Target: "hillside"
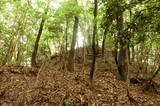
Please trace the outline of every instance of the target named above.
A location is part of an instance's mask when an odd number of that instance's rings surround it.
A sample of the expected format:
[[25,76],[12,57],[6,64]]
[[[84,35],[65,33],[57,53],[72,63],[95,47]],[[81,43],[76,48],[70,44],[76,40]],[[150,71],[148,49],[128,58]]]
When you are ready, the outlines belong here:
[[0,0],[0,106],[153,106],[160,106],[160,0]]
[[118,75],[116,67],[115,69],[115,64],[111,52],[106,52],[105,58],[97,58],[96,70],[94,78],[94,85],[90,87],[89,79],[90,63],[91,61],[90,56],[86,55],[86,61],[82,69],[82,64],[76,61],[75,68],[75,72],[71,73],[61,69],[61,58],[58,56],[51,60],[47,61],[39,68],[35,68],[20,66],[0,66],[0,105],[3,106],[30,106],[28,105],[40,106],[75,105],[79,106],[81,105],[85,106],[106,105],[125,105],[129,106],[134,105],[132,106],[143,105],[160,105],[160,94],[154,91],[144,91],[144,87],[145,83],[141,82],[136,84],[132,84],[128,87],[127,83],[120,81]]

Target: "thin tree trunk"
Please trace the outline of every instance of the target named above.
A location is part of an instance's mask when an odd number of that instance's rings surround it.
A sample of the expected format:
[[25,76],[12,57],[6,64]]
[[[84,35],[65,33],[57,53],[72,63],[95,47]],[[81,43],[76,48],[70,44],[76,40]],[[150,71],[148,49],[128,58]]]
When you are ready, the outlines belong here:
[[[87,43],[86,45],[86,41],[85,37],[87,36],[84,36],[88,34],[85,32],[87,32],[85,27],[84,26],[88,24],[84,23],[81,23],[83,24],[80,24],[81,31],[84,38],[83,41],[83,46],[82,50],[83,48],[82,55],[83,58],[82,61],[83,59],[82,64],[82,71],[84,74],[84,66],[86,62],[85,55],[86,57],[86,49],[87,49],[86,47]],[[83,19],[86,20],[86,18]]]
[[20,35],[22,35],[18,37],[17,44],[17,49],[16,60],[16,64],[19,65],[20,65],[22,60],[23,50],[22,46],[24,46],[22,44],[24,32],[24,28],[22,28],[21,31]]
[[67,66],[67,70],[70,72],[73,72],[74,70],[74,61],[75,51],[76,37],[77,39],[78,25],[79,21],[77,16],[73,17],[75,18],[73,32],[72,41],[71,48],[69,54],[68,62]]
[[52,54],[51,49],[49,45],[49,39],[47,39],[46,43],[47,41],[47,47],[49,51],[49,56],[50,58]]
[[[88,54],[91,49],[92,45],[92,41],[91,32],[90,34],[91,28],[89,26],[87,29],[87,36],[88,34],[87,39],[87,47],[88,45],[87,50],[87,52]],[[88,21],[87,23],[88,27],[90,23]]]
[[67,56],[68,42],[68,32],[69,24],[69,20],[66,16],[66,22],[65,35],[65,39],[64,37],[65,40],[64,45],[65,49],[61,52],[65,52],[64,51],[67,53],[62,53],[62,54],[64,58],[62,64],[63,62],[63,70],[65,70],[66,72],[67,68]]
[[98,56],[99,52],[99,45],[98,36],[96,34],[96,53]]
[[128,48],[127,52],[128,50],[128,59],[130,65],[131,63],[131,58],[130,53],[131,55],[130,51],[130,47],[129,44],[127,50]]
[[70,20],[66,19],[66,27],[65,31],[66,41],[66,46],[65,44],[66,47],[65,48],[67,52],[68,44],[68,33],[69,21]]
[[83,58],[82,67],[82,72],[84,70],[84,66],[86,61],[85,56],[86,55],[85,51],[86,53],[85,48],[85,38],[83,41],[83,55],[82,53]]
[[22,46],[20,40],[19,43],[17,45],[17,50],[18,48],[16,59],[16,64],[19,65],[20,65],[22,60],[23,50],[21,47]]
[[135,58],[134,46],[132,46],[132,53],[131,51],[132,55],[132,64],[134,62]]
[[42,34],[44,24],[45,20],[45,18],[42,18],[40,25],[39,30],[35,43],[34,48],[32,53],[31,62],[31,66],[34,66],[32,67],[36,66],[36,58],[39,45],[40,38]]
[[106,29],[104,32],[102,44],[102,57],[104,57],[106,44]]
[[11,63],[13,55],[14,50],[15,52],[16,43],[17,43],[15,39],[13,38],[15,37],[13,37],[10,42],[10,43],[7,54],[3,63],[3,65],[7,65],[5,64],[9,65]]
[[95,42],[97,33],[97,23],[96,19],[97,17],[98,7],[97,0],[94,0],[94,20],[95,20],[94,24],[93,33],[92,46],[93,55],[92,58],[92,64],[90,74],[90,78],[92,84],[92,82],[95,69],[96,57],[96,46]]
[[7,51],[7,53],[3,62],[3,65],[6,65],[8,60],[8,57],[10,53],[12,47],[13,37],[10,42],[9,47]]
[[[129,43],[128,45],[128,52],[129,64],[131,64],[131,54],[130,47],[132,47]],[[132,10],[131,9],[129,10],[130,14],[130,23],[132,19]],[[132,33],[132,29],[130,27],[128,31],[129,33],[129,37],[130,35]],[[130,42],[130,38],[129,38],[129,42]]]
[[115,42],[114,55],[114,57],[116,65],[118,65],[118,39],[116,37]]

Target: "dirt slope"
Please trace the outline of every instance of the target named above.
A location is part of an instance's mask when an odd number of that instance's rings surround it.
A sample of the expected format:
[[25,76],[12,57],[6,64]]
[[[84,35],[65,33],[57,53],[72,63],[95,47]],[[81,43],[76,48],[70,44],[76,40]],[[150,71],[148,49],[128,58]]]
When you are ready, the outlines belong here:
[[84,68],[82,68],[82,64],[76,60],[75,69],[75,73],[70,73],[63,70],[61,66],[62,62],[60,57],[56,57],[55,59],[48,61],[43,64],[41,68],[37,68],[10,66],[0,66],[0,105],[3,106],[32,106],[30,105],[39,106],[44,106],[73,105],[82,106],[80,105],[87,106],[94,106],[98,105],[109,106],[111,105],[116,106],[134,106],[141,105],[145,106],[152,105],[160,105],[160,95],[153,92],[143,92],[143,86],[141,83],[137,84],[131,84],[129,88],[129,97],[127,91],[127,84],[119,80],[115,65],[114,60],[111,53],[107,53],[105,59],[98,58],[97,60],[95,76],[94,77],[94,87],[91,87],[88,80],[91,60],[89,55],[86,58],[86,63],[84,64]]

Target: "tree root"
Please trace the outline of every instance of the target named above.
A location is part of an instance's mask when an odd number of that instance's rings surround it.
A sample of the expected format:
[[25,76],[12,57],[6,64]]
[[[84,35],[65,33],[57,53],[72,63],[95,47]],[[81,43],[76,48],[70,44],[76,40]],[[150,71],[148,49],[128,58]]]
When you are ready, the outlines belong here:
[[160,85],[159,85],[153,81],[149,81],[144,85],[143,90],[144,92],[147,91],[153,92],[159,95],[160,95],[160,93],[157,89],[157,87],[160,87]]
[[131,96],[128,89],[127,90],[127,95],[128,99],[131,103],[138,104],[139,104],[139,101],[136,100],[132,97]]

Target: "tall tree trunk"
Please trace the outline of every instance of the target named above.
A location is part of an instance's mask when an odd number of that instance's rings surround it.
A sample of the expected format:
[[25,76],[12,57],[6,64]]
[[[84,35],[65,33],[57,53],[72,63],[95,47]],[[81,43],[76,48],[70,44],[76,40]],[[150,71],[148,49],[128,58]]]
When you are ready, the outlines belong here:
[[106,29],[104,32],[102,44],[102,57],[104,57],[106,44]]
[[128,49],[125,47],[127,43],[125,42],[127,42],[127,38],[124,36],[123,35],[123,12],[120,8],[120,10],[117,14],[117,26],[119,39],[120,49],[118,59],[118,71],[122,80],[127,81],[128,79],[128,66],[129,62],[128,59]]
[[114,55],[114,59],[117,66],[118,64],[118,38],[115,38],[115,43],[114,54],[113,52]]
[[131,54],[132,52],[132,64],[134,62],[135,58],[134,46],[131,47],[132,51]]
[[49,51],[49,56],[50,58],[52,54],[51,49],[49,45],[49,39],[47,39],[46,43],[47,41],[47,47]]
[[44,24],[45,20],[45,18],[42,18],[40,25],[39,30],[35,43],[34,48],[32,54],[31,61],[31,65],[32,67],[36,66],[36,58],[39,45],[40,38],[42,34]]
[[[67,56],[68,42],[68,33],[69,25],[69,21],[68,17],[66,17],[66,21],[65,34],[65,39],[64,37],[65,41],[64,43],[65,49],[62,50],[62,56],[64,57],[63,59],[63,63],[62,61],[63,65],[62,66],[63,70],[65,70],[66,72],[67,68]],[[65,51],[67,53],[63,53]]]
[[[132,47],[132,45],[128,44],[128,54],[129,64],[131,64],[131,54],[130,47]],[[132,19],[132,10],[131,9],[129,10],[130,14],[130,22],[133,22],[131,21]],[[128,33],[128,36],[132,35],[130,34],[132,33],[132,29],[130,27],[128,30],[129,35]],[[129,40],[128,38],[129,42],[130,42],[130,38],[129,36]]]
[[95,69],[96,57],[96,46],[95,42],[97,33],[97,23],[96,19],[97,17],[98,7],[97,0],[94,0],[94,13],[93,11],[94,15],[94,24],[93,33],[92,46],[93,55],[92,58],[92,64],[90,74],[90,78],[91,82],[92,82]]
[[65,32],[66,40],[65,38],[66,42],[66,43],[65,47],[66,46],[65,48],[67,52],[68,42],[68,29],[69,25],[69,21],[66,17],[66,27]]
[[90,23],[91,22],[87,21],[87,28],[86,32],[87,38],[87,47],[88,45],[87,49],[87,53],[89,53],[92,47],[92,33],[91,35],[92,31],[91,33],[92,28],[90,27]]
[[128,75],[128,63],[129,65],[128,58],[128,49],[123,47],[121,47],[119,52],[118,63],[118,70],[122,80],[127,81]]
[[96,53],[98,56],[99,52],[99,42],[97,34],[96,36]]
[[130,65],[131,63],[131,57],[130,46],[128,44],[127,50],[128,48],[127,52],[128,50],[128,59]]
[[[16,64],[19,65],[20,65],[22,60],[23,54],[23,42],[22,44],[24,37],[23,39],[24,31],[24,26],[21,30],[20,35],[22,35],[18,37],[17,44],[17,49],[16,60]],[[24,19],[25,19],[25,18],[24,17]],[[24,23],[24,22],[23,21],[23,23]]]
[[74,24],[73,32],[72,41],[71,48],[69,54],[68,60],[67,69],[69,72],[73,72],[74,70],[74,61],[75,51],[76,37],[77,39],[78,25],[79,21],[77,16],[75,16],[74,19],[75,19]]

